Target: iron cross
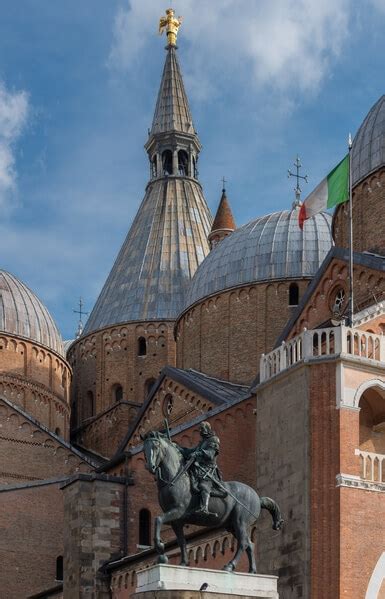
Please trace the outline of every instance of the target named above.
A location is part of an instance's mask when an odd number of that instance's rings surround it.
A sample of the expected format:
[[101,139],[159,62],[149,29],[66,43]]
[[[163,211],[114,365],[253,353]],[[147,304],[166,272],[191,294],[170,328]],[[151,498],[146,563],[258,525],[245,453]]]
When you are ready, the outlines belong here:
[[301,199],[301,192],[300,181],[301,179],[308,183],[308,175],[303,176],[299,174],[302,165],[298,154],[294,163],[294,167],[296,168],[296,172],[294,173],[290,170],[288,170],[288,178],[292,177],[296,177],[296,187],[294,188],[295,194],[295,204],[296,206],[300,205]]
[[78,338],[81,334],[83,329],[83,326],[82,317],[87,315],[90,313],[83,311],[83,306],[84,306],[82,298],[80,296],[79,301],[79,310],[72,309],[74,313],[79,314],[79,322],[78,327],[77,336]]
[[222,178],[222,191],[225,192],[225,185],[227,182],[224,176]]

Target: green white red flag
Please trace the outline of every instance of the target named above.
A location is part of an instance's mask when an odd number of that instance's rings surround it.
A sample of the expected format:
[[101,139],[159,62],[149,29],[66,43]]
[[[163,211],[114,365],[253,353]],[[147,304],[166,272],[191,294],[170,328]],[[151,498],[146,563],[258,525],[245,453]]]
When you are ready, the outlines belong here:
[[326,210],[344,202],[349,199],[349,153],[345,157],[310,194],[305,200],[300,209],[299,216],[299,225],[302,230],[304,223],[307,219],[322,211]]

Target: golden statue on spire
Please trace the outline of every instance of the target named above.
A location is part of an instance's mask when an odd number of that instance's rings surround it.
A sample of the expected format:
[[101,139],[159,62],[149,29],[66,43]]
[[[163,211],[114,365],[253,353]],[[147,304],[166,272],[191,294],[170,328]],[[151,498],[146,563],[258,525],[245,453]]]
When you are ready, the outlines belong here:
[[177,34],[182,21],[182,17],[175,18],[175,11],[171,8],[166,10],[166,16],[160,17],[159,28],[159,34],[162,34],[165,29],[166,31],[169,46],[176,46]]

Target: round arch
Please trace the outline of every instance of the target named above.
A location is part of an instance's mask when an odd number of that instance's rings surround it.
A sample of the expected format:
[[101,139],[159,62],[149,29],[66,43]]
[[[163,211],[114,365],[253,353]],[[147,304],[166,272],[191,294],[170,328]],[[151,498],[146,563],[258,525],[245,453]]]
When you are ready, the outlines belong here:
[[372,388],[378,388],[385,393],[385,381],[378,379],[371,379],[366,381],[359,386],[356,391],[354,395],[353,403],[353,407],[359,408],[359,403],[365,391]]
[[381,589],[382,585],[385,580],[385,552],[383,552],[378,561],[374,569],[370,579],[368,587],[366,592],[365,599],[372,599],[380,596],[379,593]]

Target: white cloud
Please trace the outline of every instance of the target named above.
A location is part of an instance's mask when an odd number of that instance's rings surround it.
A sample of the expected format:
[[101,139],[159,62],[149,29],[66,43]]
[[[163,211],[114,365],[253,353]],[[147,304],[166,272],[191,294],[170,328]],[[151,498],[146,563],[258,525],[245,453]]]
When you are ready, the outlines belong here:
[[15,145],[26,123],[28,112],[28,96],[25,91],[15,92],[11,92],[7,90],[4,84],[0,82],[0,206],[5,207],[16,190],[16,183],[17,175],[15,165]]
[[[333,61],[338,57],[347,38],[351,0],[322,0],[299,0],[295,2],[286,0],[210,0],[179,0],[175,10],[185,18],[180,34],[180,44],[184,38],[191,43],[191,51],[184,69],[189,80],[191,90],[194,95],[204,97],[215,92],[215,74],[221,75],[225,64],[227,76],[239,82],[240,75],[245,85],[251,82],[254,91],[268,88],[281,94],[291,92],[297,94],[313,92],[327,75]],[[157,19],[164,11],[164,2],[151,0],[130,0],[124,8],[120,8],[115,21],[114,36],[109,63],[111,67],[127,69],[138,58],[138,54],[153,37],[157,27]]]

